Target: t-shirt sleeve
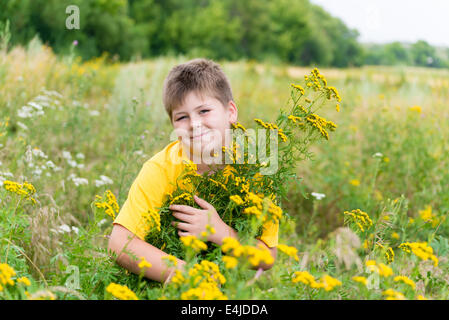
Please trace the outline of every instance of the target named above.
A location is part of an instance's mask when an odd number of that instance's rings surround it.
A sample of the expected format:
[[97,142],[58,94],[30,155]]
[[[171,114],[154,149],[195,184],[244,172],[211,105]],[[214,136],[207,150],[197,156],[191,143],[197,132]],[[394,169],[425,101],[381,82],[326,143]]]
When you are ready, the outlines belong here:
[[132,184],[129,191],[128,196],[119,213],[113,223],[122,225],[141,239],[144,240],[146,233],[145,222],[142,215],[152,209],[157,210],[162,204],[169,187],[169,183],[167,175],[164,169],[159,165],[151,161],[147,161],[143,166],[138,175]]
[[263,226],[262,234],[259,239],[265,243],[269,248],[276,247],[278,244],[278,235],[279,223],[276,223],[272,221],[267,221]]

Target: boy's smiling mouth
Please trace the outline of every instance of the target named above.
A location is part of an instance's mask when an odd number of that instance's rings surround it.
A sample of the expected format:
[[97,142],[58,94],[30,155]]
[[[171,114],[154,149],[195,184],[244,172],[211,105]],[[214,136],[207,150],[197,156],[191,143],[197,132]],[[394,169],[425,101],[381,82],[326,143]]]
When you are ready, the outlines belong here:
[[205,135],[209,133],[210,131],[211,130],[206,130],[208,131],[205,131],[200,134],[195,136],[191,136],[190,138],[191,140],[200,138]]

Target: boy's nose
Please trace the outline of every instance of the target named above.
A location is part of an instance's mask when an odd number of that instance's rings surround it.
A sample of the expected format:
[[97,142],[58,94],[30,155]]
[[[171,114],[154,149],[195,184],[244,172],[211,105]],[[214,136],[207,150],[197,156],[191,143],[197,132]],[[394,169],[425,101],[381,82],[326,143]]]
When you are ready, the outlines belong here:
[[198,119],[192,119],[191,124],[191,129],[192,131],[200,129],[202,124]]

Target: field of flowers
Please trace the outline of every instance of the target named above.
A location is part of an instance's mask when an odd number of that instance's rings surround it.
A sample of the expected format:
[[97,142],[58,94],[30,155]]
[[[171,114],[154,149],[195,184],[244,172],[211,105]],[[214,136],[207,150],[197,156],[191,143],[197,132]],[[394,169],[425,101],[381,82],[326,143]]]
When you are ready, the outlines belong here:
[[[335,87],[332,105],[319,111],[321,118],[291,113],[284,123],[297,124],[302,120],[316,123],[315,127],[322,136],[301,158],[294,161],[299,183],[290,182],[284,186],[284,200],[278,207],[267,199],[259,210],[281,217],[277,260],[271,269],[263,272],[247,268],[253,263],[270,259],[263,251],[249,244],[227,241],[215,257],[217,261],[196,260],[197,254],[207,244],[199,239],[184,239],[190,271],[184,274],[178,273],[168,285],[162,285],[124,271],[111,259],[106,250],[113,219],[126,199],[129,188],[144,162],[168,143],[171,126],[161,102],[163,80],[171,68],[187,58],[166,58],[122,64],[112,62],[103,57],[83,63],[74,56],[56,57],[51,49],[34,40],[27,48],[16,47],[0,55],[0,299],[342,299],[449,299],[449,141],[449,70],[367,67],[356,69],[319,69],[329,85]],[[285,109],[292,93],[310,89],[304,76],[311,75],[311,69],[280,65],[263,65],[250,61],[219,62],[230,79],[239,113],[239,122],[244,128],[269,125],[263,121],[276,119],[280,109]],[[253,212],[258,212],[257,198],[245,198],[243,194],[228,201],[238,206],[252,200]],[[141,260],[141,269],[152,267],[147,261]]]

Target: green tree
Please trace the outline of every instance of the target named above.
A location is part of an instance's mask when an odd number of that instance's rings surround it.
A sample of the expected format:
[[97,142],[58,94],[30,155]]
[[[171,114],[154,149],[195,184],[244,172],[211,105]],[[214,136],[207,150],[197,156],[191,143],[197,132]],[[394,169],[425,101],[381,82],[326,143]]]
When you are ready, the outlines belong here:
[[413,44],[411,48],[411,53],[413,61],[415,65],[420,66],[437,67],[441,64],[436,54],[436,50],[425,41],[421,40]]

